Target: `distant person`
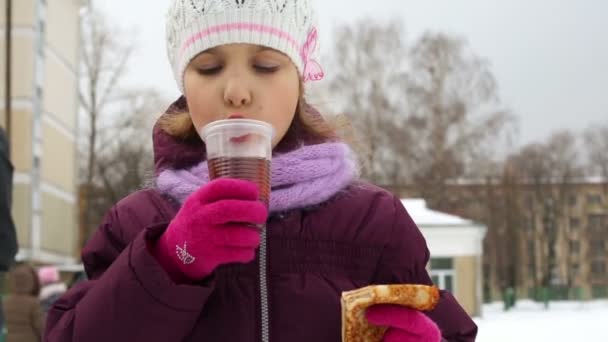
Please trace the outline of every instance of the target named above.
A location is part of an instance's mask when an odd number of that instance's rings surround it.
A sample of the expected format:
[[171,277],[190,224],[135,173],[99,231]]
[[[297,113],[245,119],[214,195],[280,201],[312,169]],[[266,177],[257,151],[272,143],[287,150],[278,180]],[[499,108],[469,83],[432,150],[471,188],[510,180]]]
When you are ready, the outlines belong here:
[[[318,35],[311,0],[240,0],[236,1],[172,0],[167,18],[167,46],[173,73],[182,95],[158,121],[154,130],[156,187],[135,192],[115,205],[81,253],[89,280],[72,287],[50,310],[46,338],[48,342],[73,341],[99,342],[104,341],[228,341],[337,342],[341,340],[340,293],[373,284],[433,284],[425,268],[430,256],[425,240],[397,197],[358,178],[358,167],[352,149],[338,136],[338,129],[305,102],[305,84],[321,79],[324,74],[318,59]],[[232,178],[209,179],[205,145],[197,133],[205,125],[220,119],[240,119],[262,120],[274,127],[270,207],[258,200],[259,190],[255,183]],[[474,341],[478,329],[453,296],[445,292],[435,310],[425,313],[400,306],[372,306],[366,313],[370,321],[389,328],[384,336],[385,341]],[[263,231],[254,226],[265,224]]]
[[67,287],[65,283],[61,281],[59,272],[56,266],[45,266],[38,269],[38,277],[41,285],[39,297],[45,315],[56,300],[60,298],[67,290]]
[[21,264],[16,266],[9,272],[8,277],[9,294],[4,298],[3,307],[7,331],[6,342],[41,342],[44,329],[44,316],[41,305],[38,298],[40,288],[36,271],[30,266],[26,264]]

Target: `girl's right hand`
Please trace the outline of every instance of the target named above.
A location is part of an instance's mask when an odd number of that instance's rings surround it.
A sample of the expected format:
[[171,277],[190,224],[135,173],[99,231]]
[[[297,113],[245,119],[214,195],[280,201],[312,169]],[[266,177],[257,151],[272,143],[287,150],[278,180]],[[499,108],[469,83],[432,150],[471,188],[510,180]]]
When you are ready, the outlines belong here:
[[218,265],[236,262],[247,263],[255,259],[255,249],[260,245],[260,231],[254,225],[264,224],[268,215],[267,207],[258,200],[258,189],[256,184],[242,180],[226,178],[219,178],[208,183],[189,196],[165,232],[152,248],[152,253],[174,281],[179,283],[199,280],[211,274]]

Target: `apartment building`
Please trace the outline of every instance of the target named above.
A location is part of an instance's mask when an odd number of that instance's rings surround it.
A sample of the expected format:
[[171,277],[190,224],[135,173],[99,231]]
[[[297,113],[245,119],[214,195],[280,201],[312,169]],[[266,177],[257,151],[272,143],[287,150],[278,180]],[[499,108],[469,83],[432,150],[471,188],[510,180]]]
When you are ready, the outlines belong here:
[[[11,159],[15,168],[12,212],[16,227],[20,250],[17,258],[38,263],[71,264],[77,262],[77,134],[79,42],[79,23],[83,0],[12,0],[11,23],[11,109],[10,114],[11,130]],[[0,106],[0,125],[6,126],[8,117],[4,102],[6,86],[5,76],[7,65],[7,46],[5,37],[7,30],[6,0],[0,0],[0,66],[3,70],[0,91],[3,97]]]

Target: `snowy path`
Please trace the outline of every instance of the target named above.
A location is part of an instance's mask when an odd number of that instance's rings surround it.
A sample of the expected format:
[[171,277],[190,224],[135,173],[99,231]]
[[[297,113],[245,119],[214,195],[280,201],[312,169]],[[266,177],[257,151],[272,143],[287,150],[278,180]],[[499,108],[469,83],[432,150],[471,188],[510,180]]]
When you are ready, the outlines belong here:
[[608,301],[578,302],[552,302],[547,312],[542,305],[531,301],[520,301],[515,309],[508,312],[502,311],[502,304],[497,303],[484,306],[484,317],[474,319],[479,327],[478,342],[538,342],[542,341],[559,342],[589,341],[608,342]]

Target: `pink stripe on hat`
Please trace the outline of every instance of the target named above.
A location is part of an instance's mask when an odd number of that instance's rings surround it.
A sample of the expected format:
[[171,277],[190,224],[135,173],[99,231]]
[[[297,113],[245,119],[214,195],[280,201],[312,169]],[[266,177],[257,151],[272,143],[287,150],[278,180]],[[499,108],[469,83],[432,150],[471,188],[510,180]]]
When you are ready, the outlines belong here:
[[238,30],[252,31],[266,33],[288,41],[296,50],[300,50],[299,44],[297,42],[290,34],[286,32],[273,27],[252,23],[238,22],[236,23],[232,23],[213,26],[194,34],[187,39],[180,50],[180,59],[183,55],[183,54],[195,41],[200,40],[207,36],[214,34],[219,34],[223,32]]

